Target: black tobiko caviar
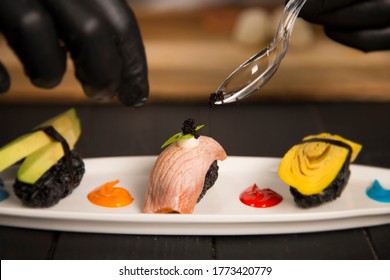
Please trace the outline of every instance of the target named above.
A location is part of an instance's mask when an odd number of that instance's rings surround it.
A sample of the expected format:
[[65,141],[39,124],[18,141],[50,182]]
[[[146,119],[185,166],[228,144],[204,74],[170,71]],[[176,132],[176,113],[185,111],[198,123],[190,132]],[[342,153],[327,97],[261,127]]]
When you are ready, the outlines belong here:
[[224,101],[224,97],[222,91],[217,91],[219,92],[212,93],[210,94],[209,101],[209,106],[210,108],[214,107],[215,103],[218,102],[222,102]]
[[196,130],[195,123],[194,119],[190,118],[183,122],[183,124],[182,131],[183,135],[190,134],[194,136],[196,140],[198,137],[199,139],[199,135]]

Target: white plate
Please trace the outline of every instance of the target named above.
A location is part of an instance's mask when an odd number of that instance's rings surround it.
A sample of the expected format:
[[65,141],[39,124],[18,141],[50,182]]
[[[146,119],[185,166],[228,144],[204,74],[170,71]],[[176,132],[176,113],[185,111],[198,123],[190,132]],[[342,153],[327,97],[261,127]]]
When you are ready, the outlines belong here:
[[[22,206],[21,202],[12,194],[12,184],[15,177],[15,168],[0,174],[6,184],[6,188],[11,194],[10,198],[0,203],[0,225],[41,229],[88,232],[132,234],[210,235],[276,234],[321,231],[378,225],[390,223],[390,204],[376,202],[366,196],[365,191],[377,178],[385,188],[390,188],[390,170],[365,166],[351,165],[351,176],[347,187],[339,199],[312,209],[301,209],[295,206],[287,186],[278,178],[277,171],[280,159],[275,158],[237,157],[231,156],[220,164],[219,177],[216,183],[196,206],[194,213],[190,215],[166,214],[142,214],[142,208],[148,177],[156,156],[142,156],[140,157],[121,157],[85,159],[86,173],[82,182],[69,197],[62,200],[54,207],[43,209],[33,209]],[[96,206],[90,203],[86,197],[89,192],[104,183],[116,179],[121,180],[119,185],[129,190],[135,200],[131,205],[115,209]],[[239,202],[239,196],[242,191],[255,183],[261,188],[270,188],[281,194],[284,199],[280,204],[274,207],[262,209],[249,207]]]

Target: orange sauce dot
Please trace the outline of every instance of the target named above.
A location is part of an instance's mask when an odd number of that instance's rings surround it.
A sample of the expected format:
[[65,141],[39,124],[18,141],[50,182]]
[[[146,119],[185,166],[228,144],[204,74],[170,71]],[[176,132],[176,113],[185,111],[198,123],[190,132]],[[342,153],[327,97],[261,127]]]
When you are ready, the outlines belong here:
[[119,183],[119,180],[115,180],[104,184],[88,194],[88,198],[90,202],[96,205],[105,207],[116,208],[123,207],[131,204],[134,199],[126,189],[117,187],[115,188],[114,186]]

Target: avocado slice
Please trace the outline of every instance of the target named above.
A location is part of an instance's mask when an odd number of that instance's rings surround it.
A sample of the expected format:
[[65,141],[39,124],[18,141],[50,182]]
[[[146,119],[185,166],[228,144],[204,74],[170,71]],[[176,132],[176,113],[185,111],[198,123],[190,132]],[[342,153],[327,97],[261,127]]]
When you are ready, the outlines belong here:
[[[64,150],[62,145],[59,141],[54,141],[49,143],[33,153],[26,157],[18,170],[17,175],[17,179],[22,182],[26,183],[33,184],[47,171],[55,164],[64,156]],[[77,121],[74,123],[74,127],[62,132],[62,135],[67,142],[71,151],[73,149],[81,133],[80,123],[81,122]]]
[[[62,148],[61,144],[56,141],[42,131],[35,131],[21,136],[0,148],[0,172],[24,158],[34,155],[32,158],[39,158],[40,153],[46,154],[45,149],[52,150],[48,147],[58,147]],[[73,148],[80,134],[80,122],[77,116],[75,109],[71,109],[55,117],[48,120],[36,127],[37,128],[48,126],[53,126],[68,142],[71,149]],[[31,170],[30,163],[35,165],[36,160],[29,159],[27,163],[23,163],[24,166],[22,171],[27,169]],[[51,166],[55,164],[58,159],[53,163],[53,159],[59,157],[58,156],[50,158],[49,162],[45,162],[44,167],[45,168],[49,165]],[[30,182],[29,177],[31,173],[27,173],[27,176],[21,176]],[[59,144],[53,146],[52,143]],[[54,148],[55,150],[59,150],[59,148]],[[61,152],[56,151],[57,153],[61,153]],[[63,149],[62,151],[62,156],[63,156]]]
[[33,152],[39,149],[43,146],[51,142],[53,140],[47,135],[41,131],[36,132],[27,134],[19,137],[1,148],[0,149],[0,171],[2,171],[9,167]]

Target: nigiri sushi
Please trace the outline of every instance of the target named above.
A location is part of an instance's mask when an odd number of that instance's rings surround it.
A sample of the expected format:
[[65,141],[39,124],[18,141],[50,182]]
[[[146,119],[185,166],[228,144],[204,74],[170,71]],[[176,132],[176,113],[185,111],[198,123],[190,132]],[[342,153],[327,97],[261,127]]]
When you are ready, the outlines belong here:
[[15,194],[25,206],[43,208],[50,207],[56,204],[63,198],[69,195],[80,183],[85,172],[84,163],[78,154],[75,147],[76,143],[79,138],[81,131],[80,121],[74,109],[71,109],[47,121],[36,127],[33,131],[21,136],[0,148],[0,172],[5,169],[14,164],[20,163],[13,188]]
[[320,133],[322,134],[308,136],[304,138],[302,142],[292,147],[284,156],[279,166],[278,172],[281,179],[290,186],[290,193],[293,195],[295,203],[302,208],[307,208],[317,206],[336,199],[340,196],[347,184],[350,176],[350,163],[354,161],[362,148],[360,144],[348,140],[338,135],[332,135],[328,133]]
[[189,119],[183,123],[183,127],[182,132],[175,135],[166,142],[170,145],[159,155],[154,165],[149,178],[146,196],[144,202],[144,213],[174,213],[191,214],[194,210],[196,204],[204,195],[207,190],[213,186],[218,177],[218,167],[217,162],[226,159],[227,155],[224,149],[217,141],[210,137],[196,135],[201,126],[195,128],[193,119]]

